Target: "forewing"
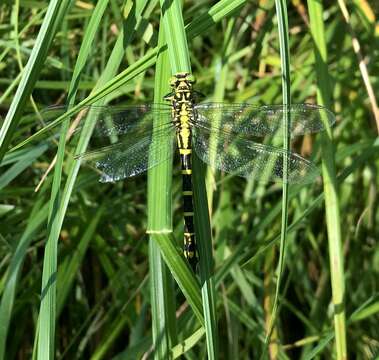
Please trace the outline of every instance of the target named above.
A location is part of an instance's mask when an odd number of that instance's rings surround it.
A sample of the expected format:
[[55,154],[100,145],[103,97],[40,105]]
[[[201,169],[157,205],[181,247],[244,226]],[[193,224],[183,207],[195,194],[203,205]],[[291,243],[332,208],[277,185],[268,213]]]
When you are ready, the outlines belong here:
[[[172,155],[172,147],[174,136],[174,130],[171,118],[170,108],[162,104],[117,107],[111,106],[90,106],[84,107],[78,112],[71,116],[72,122],[70,127],[69,136],[74,136],[81,131],[92,134],[88,145],[88,152],[76,155],[76,158],[91,164],[99,169],[101,173],[100,181],[105,182],[116,181],[128,177],[137,175],[166,160]],[[59,118],[63,118],[65,114],[69,113],[70,108],[64,106],[47,108],[42,113],[43,119],[47,122]]]
[[334,114],[324,107],[310,104],[294,104],[289,106],[285,105],[256,106],[248,104],[233,104],[210,103],[196,105],[195,110],[195,123],[210,130],[234,133],[246,138],[252,137],[277,136],[283,136],[284,117],[287,114],[290,124],[290,131],[291,137],[318,132],[333,125],[335,121]]
[[[309,161],[294,153],[286,151],[280,148],[261,144],[246,140],[234,134],[218,132],[213,132],[211,138],[211,133],[208,129],[197,126],[193,130],[193,146],[199,158],[213,168],[235,175],[247,178],[253,178],[259,181],[266,182],[270,181],[277,182],[300,183],[311,183],[319,174],[317,167]],[[285,161],[289,165],[286,178],[283,172]]]
[[123,138],[117,143],[78,155],[76,158],[91,164],[97,168],[101,172],[100,182],[113,182],[140,174],[148,169],[157,165],[171,158],[172,157],[175,132],[172,127],[166,127],[162,129],[148,132],[145,129],[142,136],[135,132],[124,134]]
[[[100,138],[113,136],[115,138],[120,135],[132,132],[140,132],[145,130],[149,131],[157,117],[164,117],[164,121],[160,121],[160,127],[168,126],[171,122],[171,116],[170,107],[165,104],[141,104],[143,105],[121,106],[83,106],[80,110],[69,116],[72,121],[71,133],[74,134],[81,131],[85,127],[92,130],[92,137]],[[53,106],[43,109],[41,112],[42,118],[46,125],[55,120],[62,117],[71,110],[72,107],[64,106]]]

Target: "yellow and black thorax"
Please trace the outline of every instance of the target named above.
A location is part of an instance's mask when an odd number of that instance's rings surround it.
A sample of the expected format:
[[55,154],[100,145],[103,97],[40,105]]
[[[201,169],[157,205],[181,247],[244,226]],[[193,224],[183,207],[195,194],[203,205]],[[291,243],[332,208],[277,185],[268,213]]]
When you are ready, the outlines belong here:
[[179,73],[171,78],[170,83],[173,91],[164,98],[171,102],[172,112],[172,121],[177,131],[178,143],[179,149],[191,149],[191,125],[193,122],[194,115],[193,110],[194,101],[193,94],[193,85],[195,81],[193,76],[188,73]]

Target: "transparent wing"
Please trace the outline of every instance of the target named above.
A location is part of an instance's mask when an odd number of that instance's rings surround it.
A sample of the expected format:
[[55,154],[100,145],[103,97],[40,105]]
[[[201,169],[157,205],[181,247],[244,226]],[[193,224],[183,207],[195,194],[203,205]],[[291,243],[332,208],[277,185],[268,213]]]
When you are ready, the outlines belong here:
[[[319,174],[317,167],[311,162],[292,152],[287,152],[280,148],[272,146],[264,145],[247,140],[235,135],[220,132],[211,134],[208,129],[197,126],[193,130],[193,146],[199,158],[212,167],[241,177],[250,178],[252,177],[259,181],[265,182],[272,181],[277,182],[300,183],[311,183]],[[288,165],[288,171],[286,179],[283,174],[283,168],[286,161]]]
[[[119,106],[83,106],[80,110],[69,117],[73,120],[72,133],[76,133],[82,130],[85,126],[89,128],[93,129],[92,137],[104,137],[115,136],[136,131],[140,132],[145,129],[150,129],[153,122],[159,115],[161,127],[171,123],[171,111],[169,106],[165,104],[141,104],[143,105]],[[51,106],[40,111],[44,121],[48,124],[67,113],[72,109],[68,106]]]
[[142,173],[148,169],[157,165],[167,160],[172,156],[175,137],[175,132],[172,126],[149,132],[145,130],[142,136],[135,132],[126,134],[121,141],[111,145],[103,147],[97,150],[87,152],[76,156],[76,158],[96,166],[101,172],[100,182],[113,182]]
[[210,103],[206,104],[200,104],[195,106],[195,122],[203,127],[213,131],[223,131],[238,134],[243,137],[261,137],[269,135],[274,136],[283,136],[284,116],[287,112],[290,120],[290,132],[292,137],[321,131],[333,125],[335,121],[335,117],[333,113],[327,109],[321,106],[309,104],[295,104],[288,106],[284,105],[256,106],[248,104],[233,104]]
[[[89,151],[75,157],[96,166],[101,172],[101,182],[110,182],[137,175],[158,164],[168,159],[172,154],[173,141],[175,132],[171,119],[170,108],[162,104],[150,104],[146,105],[118,107],[108,106],[90,106],[84,107],[72,117],[73,121],[70,128],[70,137],[82,130],[92,134],[88,146]],[[47,108],[41,113],[46,122],[63,117],[70,109],[64,106]]]

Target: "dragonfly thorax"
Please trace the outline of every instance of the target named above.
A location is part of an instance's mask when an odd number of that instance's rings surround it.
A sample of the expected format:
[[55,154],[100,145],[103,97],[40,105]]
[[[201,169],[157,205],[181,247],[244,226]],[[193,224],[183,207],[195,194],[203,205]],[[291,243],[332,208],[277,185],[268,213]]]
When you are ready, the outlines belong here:
[[172,117],[173,123],[177,129],[178,133],[182,133],[182,137],[185,138],[190,136],[190,125],[193,119],[193,108],[194,104],[193,91],[193,85],[195,81],[192,75],[188,73],[177,73],[170,81],[170,85],[172,88],[172,92],[165,96],[165,100],[171,101],[172,113]]

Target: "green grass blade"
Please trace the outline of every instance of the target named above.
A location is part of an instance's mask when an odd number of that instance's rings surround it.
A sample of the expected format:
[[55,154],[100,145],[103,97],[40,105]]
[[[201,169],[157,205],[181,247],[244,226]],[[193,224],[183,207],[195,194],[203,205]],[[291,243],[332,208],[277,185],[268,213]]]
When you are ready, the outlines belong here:
[[20,239],[11,261],[8,271],[8,273],[0,304],[0,358],[1,360],[5,359],[6,349],[6,341],[16,293],[16,289],[18,282],[22,266],[30,243],[33,238],[33,236],[46,220],[48,215],[48,208],[47,204],[43,205],[45,199],[41,196],[36,203],[31,213],[27,226]]
[[70,0],[59,1],[54,0],[50,2],[40,30],[37,37],[36,42],[26,66],[16,93],[13,99],[9,110],[0,130],[0,161],[4,157],[21,117],[22,113],[32,91],[35,83],[43,67],[48,51],[55,36],[57,28],[61,23],[70,2]]
[[59,212],[60,200],[60,186],[66,138],[70,122],[66,121],[62,126],[60,139],[59,143],[57,160],[55,168],[51,197],[49,204],[48,229],[48,236],[45,248],[42,279],[41,302],[39,317],[38,351],[37,356],[38,359],[53,359],[55,350],[56,303],[56,285],[57,263],[58,254],[57,250],[60,231],[59,220],[60,216]]
[[379,293],[377,293],[373,296],[360,307],[360,308],[355,310],[351,315],[349,319],[349,323],[352,322],[361,321],[367,318],[378,313],[379,313],[379,301],[374,301],[374,300],[379,298]]
[[315,359],[316,355],[320,354],[323,349],[332,341],[334,336],[333,332],[330,332],[322,338],[317,346],[308,354],[304,357],[304,360],[310,360]]
[[[379,139],[363,150],[363,154],[361,156],[355,157],[353,163],[342,171],[340,175],[337,178],[337,184],[341,184],[351,174],[364,164],[370,162],[373,158],[378,150],[379,144]],[[295,229],[299,227],[304,219],[310,217],[317,208],[325,199],[325,193],[322,193],[316,198],[298,218],[288,226],[288,233],[291,233]],[[279,242],[281,238],[280,235],[275,236],[273,240],[267,241],[264,245],[256,247],[258,248],[253,250],[254,256],[248,259],[242,266],[247,266],[260,258],[261,253],[266,251]],[[226,270],[221,269],[217,275],[217,284],[220,282]],[[231,259],[230,264],[227,264],[227,267],[231,267],[233,263],[237,262],[237,259]],[[265,224],[262,228],[255,230],[262,230],[269,225]],[[246,243],[241,242],[241,247],[246,246]],[[273,211],[275,212],[279,212],[279,207]]]
[[76,248],[74,253],[71,257],[67,259],[67,262],[60,267],[58,272],[57,281],[57,315],[58,319],[65,303],[67,297],[72,287],[81,265],[91,240],[94,236],[100,219],[104,212],[104,206],[101,206],[96,212],[93,217],[88,224],[88,225]]
[[[222,103],[224,100],[226,85],[229,72],[229,65],[228,58],[232,55],[234,40],[233,32],[235,28],[236,18],[231,18],[228,22],[221,52],[217,57],[218,64],[215,67],[215,72],[214,77],[216,81],[214,93],[212,101]],[[215,177],[217,173],[215,170],[208,167],[206,178],[206,186],[208,201],[208,206],[210,210],[210,214],[212,214],[213,197],[214,193],[216,180]],[[219,125],[220,117],[215,117],[212,122],[212,126],[215,130]],[[210,148],[214,148],[216,144],[212,145],[215,141],[214,135],[216,132],[212,132],[210,139]],[[218,155],[212,152],[211,157],[217,156]]]
[[[287,183],[289,164],[286,158],[283,164],[282,206],[281,231],[280,244],[279,261],[276,273],[276,286],[272,312],[270,319],[267,336],[269,337],[273,329],[274,324],[278,315],[278,309],[279,295],[284,267],[287,238],[288,216],[288,200],[289,196],[288,191],[288,181]],[[278,23],[278,29],[280,48],[280,52],[282,79],[282,92],[283,104],[287,106],[291,104],[290,82],[290,63],[288,22],[287,7],[286,0],[275,0]],[[290,127],[290,113],[285,111],[283,118],[284,123],[283,130],[283,148],[286,152],[290,150],[290,135],[289,131]],[[265,341],[269,341],[267,337]],[[273,347],[277,347],[274,343]],[[276,352],[278,350],[272,350]]]
[[[174,293],[173,284],[167,267],[162,258],[159,247],[152,235],[149,242],[150,284],[152,315],[152,326],[154,353],[155,359],[170,359],[170,350],[173,345],[177,343],[177,336],[175,312]],[[148,171],[148,230],[168,230],[172,231],[172,157],[166,162],[153,168]],[[158,103],[162,102],[162,98],[170,91],[169,86],[170,69],[169,65],[167,52],[163,52],[158,57],[156,65],[155,81],[154,102]],[[165,44],[165,39],[163,27],[160,27],[159,34],[158,46]],[[168,119],[157,117],[154,121],[154,126],[159,126],[161,121],[165,121]],[[167,153],[171,151],[170,144],[162,143],[161,146],[166,148]]]
[[[324,184],[326,219],[328,234],[329,252],[331,276],[332,295],[334,308],[334,319],[337,360],[347,359],[346,329],[345,308],[345,287],[341,232],[339,202],[337,183],[333,141],[332,136],[331,129],[327,129],[322,135],[322,156],[323,162],[322,169]],[[323,19],[323,8],[321,3],[313,0],[308,0],[308,6],[310,17],[311,31],[313,36],[316,65],[317,81],[317,96],[319,104],[323,105],[330,108],[332,104],[332,96],[330,84],[330,78],[327,65],[328,62]]]
[[149,233],[158,244],[164,259],[169,268],[197,318],[202,326],[206,326],[202,312],[202,307],[199,284],[194,276],[182,254],[175,244],[175,239],[172,232],[156,231],[150,231]]
[[46,144],[42,144],[34,147],[28,151],[25,155],[20,157],[20,159],[7,170],[3,172],[0,178],[0,191],[4,188],[14,179],[22,172],[28,167],[40,156],[49,148]]
[[203,326],[196,331],[188,338],[184,340],[179,344],[172,348],[173,359],[176,359],[183,355],[190,349],[197,344],[200,339],[204,336],[205,332]]
[[203,34],[211,27],[225,18],[227,18],[237,13],[241,8],[244,5],[249,1],[246,0],[220,0],[206,12],[193,20],[186,28],[188,38],[191,39],[201,34]]
[[[42,289],[39,321],[38,352],[37,359],[49,359],[54,358],[55,329],[57,316],[56,291],[56,282],[58,251],[58,241],[65,212],[61,212],[61,184],[62,170],[65,153],[65,149],[66,139],[70,123],[67,119],[63,124],[61,129],[57,155],[57,160],[55,168],[49,210],[49,217],[47,241],[45,250],[42,279]],[[100,23],[100,19],[104,11],[107,4],[107,0],[98,2],[91,19],[97,18],[89,23],[84,36],[84,44],[88,44],[80,49],[77,62],[75,66],[74,73],[70,87],[69,98],[69,104],[74,102],[78,84],[80,79],[81,72],[89,56],[91,48],[86,41],[93,39]]]
[[[80,166],[80,162],[76,161],[71,161],[68,171],[68,175],[62,195],[60,203],[60,207],[57,212],[56,221],[54,225],[55,235],[54,241],[57,242],[57,237],[62,226],[64,218],[74,186]],[[102,75],[97,84],[100,87],[114,77],[117,70],[124,56],[124,47],[131,39],[133,35],[133,31],[129,31],[126,35],[122,31],[118,38],[105,69],[102,74]],[[91,133],[89,128],[85,128],[89,131],[87,132],[82,131],[76,150],[76,153],[81,153],[85,151],[87,147]],[[131,21],[126,21],[125,28],[125,32],[134,29],[135,25],[135,20],[138,16],[132,11],[129,15],[127,20],[131,19]],[[49,304],[46,304],[46,312],[49,313],[50,308]]]
[[81,76],[84,70],[88,57],[91,52],[95,36],[103,18],[104,13],[109,1],[110,0],[102,0],[98,1],[87,26],[83,38],[82,43],[75,66],[72,77],[72,80],[69,87],[67,103],[70,106],[74,104],[77,91]]
[[167,37],[168,50],[172,73],[175,74],[179,72],[191,72],[191,68],[188,48],[185,30],[184,29],[184,23],[181,10],[181,2],[176,0],[171,1],[161,0],[160,2],[161,6],[163,23]]
[[216,296],[214,273],[214,263],[212,251],[212,237],[209,218],[209,214],[205,182],[205,167],[199,159],[195,158],[193,164],[194,212],[197,241],[199,251],[200,263],[200,275],[202,290],[203,309],[204,313],[208,356],[209,359],[219,359],[219,341],[217,323]]

